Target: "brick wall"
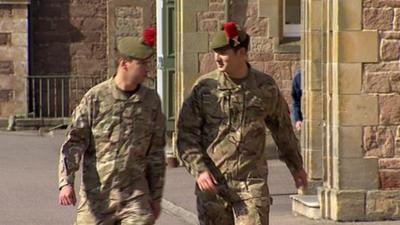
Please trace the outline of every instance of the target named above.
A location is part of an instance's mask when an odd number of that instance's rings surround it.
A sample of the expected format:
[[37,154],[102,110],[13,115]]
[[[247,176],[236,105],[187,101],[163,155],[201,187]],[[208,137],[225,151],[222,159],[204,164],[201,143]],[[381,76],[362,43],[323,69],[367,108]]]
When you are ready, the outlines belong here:
[[19,5],[5,4],[0,2],[0,82],[0,117],[6,117],[10,115],[21,114],[26,113],[26,93],[25,78],[28,74],[27,61],[28,56],[27,43],[27,6],[23,4]]
[[66,74],[75,76],[98,75],[105,75],[107,70],[107,45],[106,41],[107,37],[106,27],[107,21],[107,8],[105,0],[41,0],[39,1],[32,1],[33,49],[33,69],[32,74],[37,75],[43,75]]
[[379,157],[379,168],[381,189],[387,189],[400,188],[400,97],[399,93],[400,89],[400,65],[399,61],[400,39],[400,1],[370,0],[363,1],[363,26],[364,30],[378,30],[380,38],[380,56],[379,63],[369,64],[364,64],[363,69],[363,80],[362,93],[370,95],[377,95],[379,99],[379,125],[371,127],[365,127],[363,133],[364,137],[363,143],[364,151],[366,156],[375,156]]
[[[259,1],[253,0],[233,0],[229,10],[230,14],[229,17],[231,21],[234,21],[251,36],[249,59],[250,64],[255,68],[272,76],[276,81],[288,102],[291,103],[291,86],[293,74],[300,66],[300,53],[278,53],[274,51],[275,43],[273,37],[268,36],[269,21],[267,17],[258,17]],[[199,32],[209,32],[211,37],[214,32],[221,29],[224,19],[224,0],[209,0],[209,10],[198,13],[197,24]],[[202,53],[199,55],[200,75],[217,68],[214,61],[213,52]]]

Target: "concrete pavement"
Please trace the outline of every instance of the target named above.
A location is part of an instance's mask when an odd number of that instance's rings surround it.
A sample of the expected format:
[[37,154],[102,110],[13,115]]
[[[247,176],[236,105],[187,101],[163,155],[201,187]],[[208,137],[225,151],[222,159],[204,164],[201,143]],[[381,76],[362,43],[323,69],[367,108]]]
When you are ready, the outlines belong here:
[[[24,132],[10,133],[0,132],[0,225],[72,225],[75,217],[75,211],[73,207],[60,207],[57,203],[57,175],[58,151],[63,139],[64,131],[56,131],[53,137],[39,136],[37,132]],[[194,187],[194,179],[182,168],[168,169],[163,206],[164,210],[156,225],[180,225],[196,223],[196,214],[195,197],[193,193]],[[274,199],[270,217],[271,225],[321,225],[340,224],[329,221],[314,221],[292,215],[289,195],[296,193],[293,182],[287,169],[281,162],[271,159],[269,168],[270,174],[269,182],[271,193]],[[400,224],[400,220],[391,222],[357,223],[339,223],[345,225],[351,224],[364,225],[391,225]]]
[[[269,182],[270,192],[273,198],[273,205],[271,206],[270,221],[270,225],[300,225],[348,225],[352,224],[361,225],[399,225],[400,221],[374,222],[341,223],[323,220],[312,220],[299,216],[293,216],[291,209],[291,203],[289,196],[296,193],[296,188],[289,172],[284,163],[277,160],[269,160]],[[197,224],[197,221],[193,221],[192,218],[196,216],[196,203],[194,193],[194,179],[182,168],[177,168],[168,170],[164,198],[177,206],[178,206],[186,210],[192,214],[191,216],[185,215],[186,223],[189,224]],[[181,215],[181,210],[178,210],[177,216]]]
[[[57,200],[58,193],[57,174],[58,154],[59,148],[64,138],[64,131],[57,131],[54,137],[41,137],[38,132],[32,131],[11,133],[0,132],[0,225],[72,225],[75,218],[75,212],[74,207],[62,207],[58,205]],[[181,218],[169,214],[164,210],[156,225],[185,225]]]

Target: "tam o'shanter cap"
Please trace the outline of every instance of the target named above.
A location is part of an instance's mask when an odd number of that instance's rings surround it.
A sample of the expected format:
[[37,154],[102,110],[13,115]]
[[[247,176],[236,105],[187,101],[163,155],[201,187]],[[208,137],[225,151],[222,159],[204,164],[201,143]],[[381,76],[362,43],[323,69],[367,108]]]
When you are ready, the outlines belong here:
[[233,48],[238,46],[244,42],[249,38],[249,36],[246,32],[239,30],[236,23],[234,22],[226,22],[224,25],[223,30],[221,31],[216,32],[212,39],[212,40],[210,45],[213,50],[225,48]]
[[146,59],[150,57],[155,53],[155,49],[154,49],[156,37],[156,32],[154,28],[150,27],[150,28],[145,29],[143,33],[143,38],[141,39],[134,37],[125,37],[123,38],[118,42],[117,49],[120,54],[137,59],[142,60]]

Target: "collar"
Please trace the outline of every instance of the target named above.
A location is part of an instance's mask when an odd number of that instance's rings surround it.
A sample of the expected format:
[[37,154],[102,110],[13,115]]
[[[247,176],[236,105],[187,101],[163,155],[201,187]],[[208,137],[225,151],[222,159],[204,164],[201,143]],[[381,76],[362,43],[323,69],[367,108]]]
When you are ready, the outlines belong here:
[[122,100],[126,101],[127,100],[135,102],[138,102],[143,101],[146,91],[142,84],[138,91],[130,97],[128,99],[127,97],[122,91],[117,88],[115,81],[115,74],[113,77],[108,80],[109,84],[112,94],[113,98],[118,100]]
[[222,91],[229,90],[239,90],[243,88],[252,89],[250,88],[255,88],[257,85],[255,73],[254,69],[248,63],[248,68],[249,68],[247,76],[244,79],[242,83],[238,85],[227,75],[222,72],[218,72],[218,89]]

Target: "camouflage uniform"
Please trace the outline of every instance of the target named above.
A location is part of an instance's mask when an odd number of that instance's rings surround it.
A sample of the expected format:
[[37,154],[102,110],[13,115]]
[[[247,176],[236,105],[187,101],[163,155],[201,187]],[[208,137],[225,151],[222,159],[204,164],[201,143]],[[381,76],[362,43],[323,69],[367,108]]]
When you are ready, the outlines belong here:
[[218,195],[202,192],[196,187],[198,214],[201,225],[229,225],[233,224],[260,225],[268,225],[268,218],[270,201],[267,180],[268,171],[265,144],[266,126],[270,129],[273,137],[280,150],[281,158],[293,173],[302,168],[302,161],[297,140],[292,129],[288,106],[273,79],[267,75],[250,68],[247,77],[240,82],[235,82],[221,72],[215,71],[201,77],[195,85],[190,95],[185,101],[181,110],[178,123],[178,152],[184,164],[191,174],[196,177],[204,171],[208,170],[214,175],[218,182]]
[[80,202],[77,208],[77,225],[92,225],[96,224],[109,225],[120,224],[124,225],[155,224],[150,202],[161,200],[165,173],[165,155],[164,151],[165,141],[165,135],[164,117],[161,111],[160,100],[156,92],[143,86],[129,98],[117,88],[113,78],[94,87],[86,93],[80,104],[73,113],[72,121],[66,142],[62,145],[60,157],[59,176],[59,187],[74,183],[74,173],[78,170],[81,158],[83,155],[82,172],[82,182],[80,192]]

